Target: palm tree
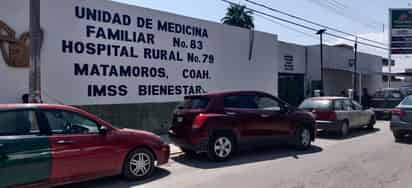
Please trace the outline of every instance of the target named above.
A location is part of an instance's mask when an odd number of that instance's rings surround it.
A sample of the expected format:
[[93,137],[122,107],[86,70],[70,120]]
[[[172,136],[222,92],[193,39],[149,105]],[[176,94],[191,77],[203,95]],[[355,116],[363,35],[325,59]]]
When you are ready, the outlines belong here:
[[244,5],[231,5],[231,6],[227,8],[227,11],[225,17],[222,18],[222,23],[225,24],[236,26],[249,29],[253,29],[254,28],[253,17],[253,12],[249,10],[248,11]]

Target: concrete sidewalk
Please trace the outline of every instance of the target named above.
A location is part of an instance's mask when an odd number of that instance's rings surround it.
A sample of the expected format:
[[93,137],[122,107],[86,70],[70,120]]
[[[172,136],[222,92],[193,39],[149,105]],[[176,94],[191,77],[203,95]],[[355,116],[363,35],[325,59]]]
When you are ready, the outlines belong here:
[[181,149],[175,145],[171,143],[171,142],[167,134],[162,134],[164,135],[160,135],[160,136],[162,139],[163,140],[169,144],[170,148],[170,154],[172,155],[182,153]]

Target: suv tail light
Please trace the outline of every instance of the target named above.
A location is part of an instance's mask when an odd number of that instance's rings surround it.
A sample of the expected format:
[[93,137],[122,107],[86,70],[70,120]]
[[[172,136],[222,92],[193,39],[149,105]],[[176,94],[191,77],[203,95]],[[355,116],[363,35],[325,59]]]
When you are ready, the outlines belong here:
[[403,117],[405,114],[406,113],[402,110],[398,108],[396,108],[392,110],[392,115],[397,115],[395,116]]
[[194,121],[193,120],[192,128],[201,128],[204,124],[208,117],[206,114],[201,113],[197,115]]

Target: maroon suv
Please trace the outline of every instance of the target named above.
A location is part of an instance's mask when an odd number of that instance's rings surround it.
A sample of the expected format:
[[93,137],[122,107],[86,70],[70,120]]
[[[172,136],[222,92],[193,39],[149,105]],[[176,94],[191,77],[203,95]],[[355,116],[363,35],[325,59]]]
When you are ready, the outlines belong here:
[[254,91],[229,91],[231,92],[212,93],[196,96],[187,96],[182,104],[178,106],[173,115],[173,123],[169,131],[169,138],[186,153],[197,153],[206,152],[210,159],[220,161],[230,158],[239,147],[244,146],[268,145],[278,143],[285,141],[294,145],[299,149],[306,149],[310,147],[312,141],[314,141],[316,132],[315,121],[311,114],[291,107],[286,103],[275,97],[266,93]]

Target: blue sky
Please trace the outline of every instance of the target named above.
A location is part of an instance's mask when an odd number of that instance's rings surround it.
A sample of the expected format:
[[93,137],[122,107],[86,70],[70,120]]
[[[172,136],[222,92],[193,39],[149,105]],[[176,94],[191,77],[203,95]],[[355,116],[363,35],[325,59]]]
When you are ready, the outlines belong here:
[[[404,0],[306,0],[254,0],[256,1],[295,15],[342,30],[372,39],[387,43],[387,36],[383,32],[383,24],[387,27],[388,17],[388,8],[404,8],[409,6],[412,1]],[[113,0],[115,1],[173,13],[202,19],[217,22],[224,16],[228,4],[219,0]],[[282,24],[274,23],[255,14],[255,29],[262,31],[277,34],[282,41],[292,42],[300,44],[317,44],[319,41],[318,37],[312,32],[286,24]],[[262,10],[275,15],[280,15],[252,5],[243,0],[231,0],[234,2],[247,5],[248,7]],[[326,41],[331,44],[346,42],[327,36]],[[366,51],[370,51],[378,55],[386,56],[385,52],[376,50],[359,47]],[[401,70],[407,65],[400,66]],[[301,32],[295,31],[296,29]]]

